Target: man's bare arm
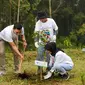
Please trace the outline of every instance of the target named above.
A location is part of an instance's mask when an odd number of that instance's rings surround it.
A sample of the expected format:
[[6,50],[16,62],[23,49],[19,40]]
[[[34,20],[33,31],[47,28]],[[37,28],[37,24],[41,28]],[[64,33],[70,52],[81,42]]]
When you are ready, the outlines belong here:
[[18,54],[21,59],[23,59],[24,58],[22,54],[20,53],[17,47],[14,42],[9,42],[9,43],[14,51]]

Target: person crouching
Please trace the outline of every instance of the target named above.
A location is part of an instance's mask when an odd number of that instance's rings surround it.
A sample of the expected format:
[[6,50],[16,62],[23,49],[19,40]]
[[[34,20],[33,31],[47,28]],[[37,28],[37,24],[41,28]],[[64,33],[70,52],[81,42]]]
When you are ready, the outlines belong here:
[[67,71],[69,71],[73,69],[74,64],[71,58],[69,58],[71,57],[67,55],[64,51],[59,48],[56,47],[56,43],[55,42],[51,42],[45,45],[45,49],[50,55],[50,60],[48,68],[50,68],[50,70],[46,73],[48,74],[44,76],[44,79],[47,79],[51,77],[55,70],[56,71],[57,71],[59,76],[62,78],[67,80],[68,78],[69,80],[69,75]]

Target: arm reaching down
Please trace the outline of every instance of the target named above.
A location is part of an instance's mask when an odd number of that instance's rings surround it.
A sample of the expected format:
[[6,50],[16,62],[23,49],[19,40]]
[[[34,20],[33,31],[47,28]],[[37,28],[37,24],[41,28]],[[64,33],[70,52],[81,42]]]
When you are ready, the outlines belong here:
[[25,58],[24,57],[19,51],[17,47],[14,42],[9,42],[9,43],[14,51],[17,53],[20,58],[21,59]]

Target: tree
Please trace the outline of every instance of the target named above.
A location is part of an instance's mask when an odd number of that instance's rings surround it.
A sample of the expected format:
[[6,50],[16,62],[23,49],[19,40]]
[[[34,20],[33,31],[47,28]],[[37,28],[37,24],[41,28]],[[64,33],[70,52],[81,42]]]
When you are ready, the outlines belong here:
[[19,17],[20,5],[20,0],[18,0],[18,7],[17,18],[17,22],[19,22]]

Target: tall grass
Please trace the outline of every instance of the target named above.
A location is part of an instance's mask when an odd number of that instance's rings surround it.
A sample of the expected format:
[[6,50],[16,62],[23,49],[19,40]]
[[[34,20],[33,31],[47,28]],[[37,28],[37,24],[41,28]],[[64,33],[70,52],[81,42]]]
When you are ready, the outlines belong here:
[[84,66],[85,64],[85,52],[82,52],[81,49],[64,49],[65,52],[70,56],[71,56],[72,59],[74,63],[75,64],[73,69],[70,71],[69,72],[70,76],[71,76],[69,80],[61,80],[63,79],[56,77],[58,76],[54,76],[50,79],[41,81],[40,80],[36,81],[36,79],[39,77],[35,75],[36,73],[37,66],[34,65],[34,60],[36,59],[36,55],[37,55],[36,51],[26,51],[25,54],[25,58],[22,65],[22,73],[25,71],[28,75],[29,78],[27,79],[22,79],[17,75],[19,74],[15,74],[14,71],[14,66],[13,57],[12,53],[7,52],[6,55],[6,68],[7,74],[3,76],[0,77],[0,85],[85,85],[85,72],[84,74],[85,70]]

